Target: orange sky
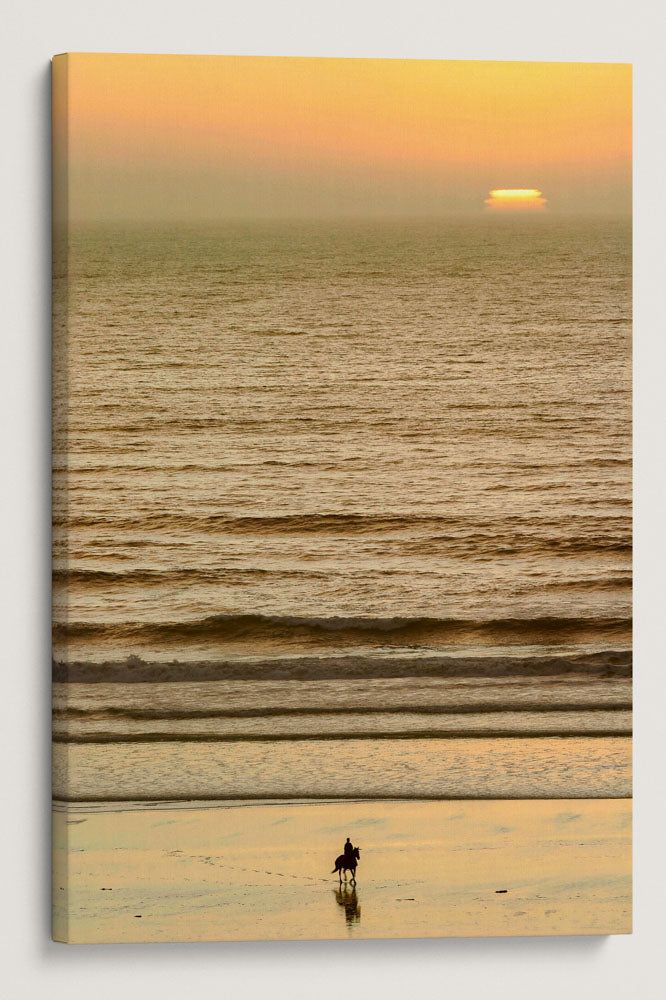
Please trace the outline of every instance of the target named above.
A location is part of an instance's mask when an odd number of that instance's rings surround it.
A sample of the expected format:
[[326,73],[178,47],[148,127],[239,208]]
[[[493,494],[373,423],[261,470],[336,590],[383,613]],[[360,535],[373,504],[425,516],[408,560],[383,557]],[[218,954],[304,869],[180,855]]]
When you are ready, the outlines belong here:
[[[491,188],[539,188],[548,200],[548,211],[628,213],[631,208],[631,66],[624,64],[585,64],[241,57],[72,54],[55,59],[54,87],[56,106],[69,108],[64,140],[62,120],[55,123],[56,150],[68,148],[70,213],[74,219],[206,219],[359,215],[436,215],[454,212],[480,212]],[[66,72],[68,93],[61,104],[59,87]]]

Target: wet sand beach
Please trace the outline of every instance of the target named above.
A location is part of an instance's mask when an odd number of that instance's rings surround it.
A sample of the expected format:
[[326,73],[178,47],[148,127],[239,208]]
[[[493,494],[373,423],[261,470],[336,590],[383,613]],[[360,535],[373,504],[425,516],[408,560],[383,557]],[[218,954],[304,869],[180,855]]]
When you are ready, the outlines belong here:
[[[257,803],[132,806],[57,805],[54,812],[54,937],[72,942],[186,941],[631,933],[631,800],[555,800]],[[362,849],[356,887],[340,885],[331,870],[347,835]],[[64,870],[66,845],[69,850],[69,873]]]

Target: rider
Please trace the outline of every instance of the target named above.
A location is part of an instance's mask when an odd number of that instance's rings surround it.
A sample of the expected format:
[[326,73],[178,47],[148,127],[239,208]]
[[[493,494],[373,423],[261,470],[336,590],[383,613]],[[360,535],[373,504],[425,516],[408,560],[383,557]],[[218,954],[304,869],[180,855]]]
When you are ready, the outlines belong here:
[[351,842],[349,836],[345,843],[343,851],[344,857],[348,860],[352,860],[354,857],[354,848]]

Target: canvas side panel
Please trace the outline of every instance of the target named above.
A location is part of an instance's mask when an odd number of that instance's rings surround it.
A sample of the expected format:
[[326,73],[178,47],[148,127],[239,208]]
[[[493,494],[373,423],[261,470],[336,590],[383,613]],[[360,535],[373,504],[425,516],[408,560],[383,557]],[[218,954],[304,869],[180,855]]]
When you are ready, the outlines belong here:
[[[65,53],[52,59],[52,360],[52,439],[53,467],[64,471],[60,473],[62,489],[53,491],[52,499],[54,543],[58,533],[67,532],[67,457],[68,337],[69,297],[68,293],[69,181],[68,161],[69,109],[69,57]],[[54,812],[52,828],[52,932],[54,940],[64,942],[69,939],[69,900],[67,816],[60,812]]]

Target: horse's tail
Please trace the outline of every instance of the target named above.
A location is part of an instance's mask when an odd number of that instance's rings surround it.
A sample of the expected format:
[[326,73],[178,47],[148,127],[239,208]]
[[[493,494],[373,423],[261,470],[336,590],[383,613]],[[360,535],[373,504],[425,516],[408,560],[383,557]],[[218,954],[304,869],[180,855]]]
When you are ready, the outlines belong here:
[[338,868],[334,868],[331,873],[332,874],[336,873],[337,870],[338,872]]

